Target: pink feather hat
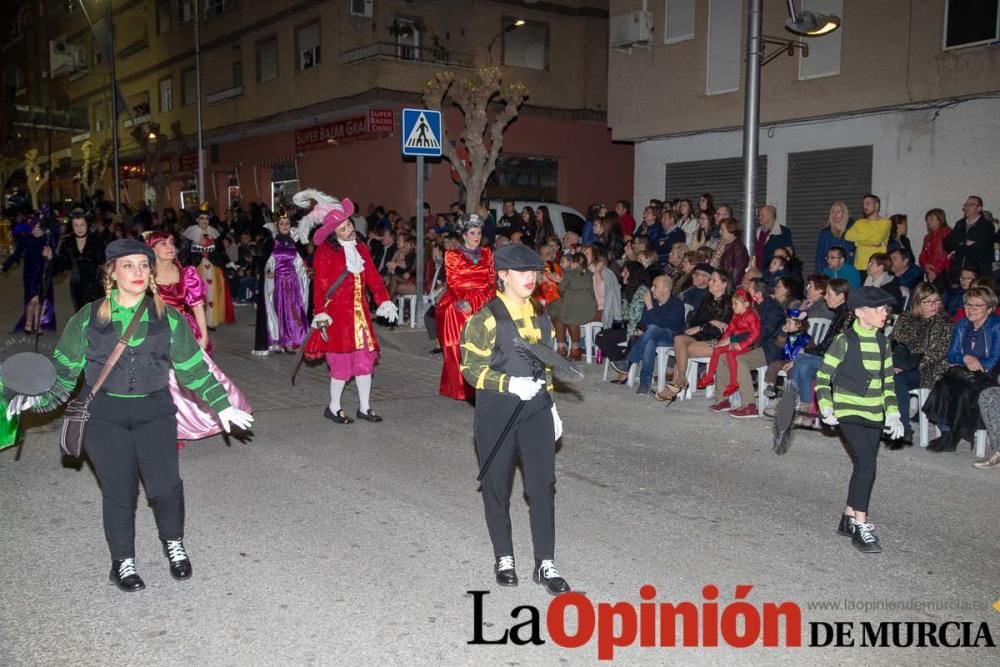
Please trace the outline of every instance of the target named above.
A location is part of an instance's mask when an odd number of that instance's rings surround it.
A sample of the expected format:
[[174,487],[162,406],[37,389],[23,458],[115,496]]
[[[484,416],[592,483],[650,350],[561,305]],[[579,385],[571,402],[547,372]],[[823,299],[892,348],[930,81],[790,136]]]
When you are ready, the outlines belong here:
[[321,245],[334,230],[354,213],[355,207],[350,199],[344,198],[337,204],[333,204],[329,211],[325,216],[320,227],[313,236],[313,240],[316,245]]

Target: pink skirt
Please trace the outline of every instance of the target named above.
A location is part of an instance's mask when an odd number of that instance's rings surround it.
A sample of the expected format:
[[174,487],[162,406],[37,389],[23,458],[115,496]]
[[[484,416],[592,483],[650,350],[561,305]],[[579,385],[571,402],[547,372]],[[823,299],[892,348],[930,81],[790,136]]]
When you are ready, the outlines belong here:
[[[170,393],[177,409],[177,436],[179,440],[198,440],[221,433],[223,429],[215,411],[194,393],[178,384],[173,369],[170,369],[168,384]],[[219,368],[207,353],[204,358],[213,375],[225,389],[231,405],[236,408],[248,412],[252,412],[252,408],[243,394]]]
[[349,353],[326,353],[325,356],[331,378],[345,382],[356,376],[372,374],[375,363],[378,358],[378,352],[366,350],[357,350]]

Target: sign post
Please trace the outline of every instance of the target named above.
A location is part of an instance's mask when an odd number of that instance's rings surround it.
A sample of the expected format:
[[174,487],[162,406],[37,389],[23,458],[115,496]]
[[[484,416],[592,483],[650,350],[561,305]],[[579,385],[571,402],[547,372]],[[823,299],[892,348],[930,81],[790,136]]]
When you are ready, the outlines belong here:
[[416,323],[422,323],[424,308],[424,218],[423,214],[424,198],[424,157],[441,157],[442,129],[440,111],[404,108],[402,112],[402,153],[403,157],[416,156],[416,215],[417,227],[415,272],[416,284],[415,310],[411,315]]

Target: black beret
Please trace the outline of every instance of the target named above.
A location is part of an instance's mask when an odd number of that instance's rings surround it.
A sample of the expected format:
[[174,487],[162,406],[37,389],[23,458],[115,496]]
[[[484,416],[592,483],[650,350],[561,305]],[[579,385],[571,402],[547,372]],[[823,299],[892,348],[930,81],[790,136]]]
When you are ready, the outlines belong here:
[[82,218],[86,218],[86,214],[84,210],[80,207],[76,207],[71,211],[70,216],[71,219]]
[[541,271],[545,269],[544,263],[536,251],[523,245],[511,244],[497,249],[494,255],[494,265],[496,270]]
[[122,257],[132,255],[141,254],[147,257],[151,262],[155,262],[155,255],[152,249],[144,243],[133,239],[118,239],[110,242],[106,249],[106,259],[109,261]]
[[885,305],[896,305],[897,301],[895,297],[887,291],[877,287],[871,286],[864,286],[850,291],[847,301],[847,307],[851,309],[866,307],[877,307]]
[[695,264],[694,271],[698,271],[703,272],[708,274],[712,274],[715,270],[709,263],[702,262],[702,263]]

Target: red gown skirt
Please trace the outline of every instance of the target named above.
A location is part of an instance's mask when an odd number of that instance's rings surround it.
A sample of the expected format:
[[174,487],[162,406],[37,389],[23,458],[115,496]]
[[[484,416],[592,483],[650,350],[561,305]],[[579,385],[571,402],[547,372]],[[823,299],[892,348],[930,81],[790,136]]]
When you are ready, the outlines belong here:
[[[439,394],[458,400],[466,400],[474,396],[474,388],[465,381],[460,371],[461,357],[460,347],[462,331],[467,320],[495,296],[495,273],[490,249],[482,248],[478,262],[474,264],[462,250],[449,250],[445,255],[445,266],[447,289],[436,306],[436,316],[439,340],[444,355]],[[458,309],[457,304],[463,300],[471,306],[471,313],[465,313]]]

